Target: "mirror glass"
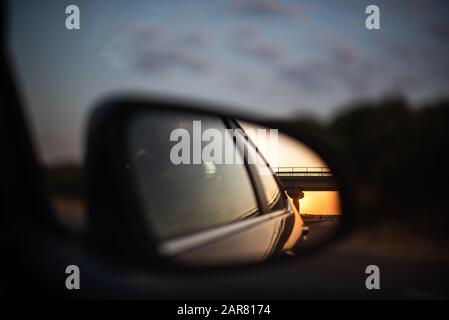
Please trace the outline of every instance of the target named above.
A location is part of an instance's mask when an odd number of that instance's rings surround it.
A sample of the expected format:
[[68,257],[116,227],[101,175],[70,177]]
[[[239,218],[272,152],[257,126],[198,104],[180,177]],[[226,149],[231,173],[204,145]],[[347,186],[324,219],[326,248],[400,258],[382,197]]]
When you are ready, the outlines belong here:
[[341,214],[339,194],[332,172],[316,152],[299,141],[285,135],[276,128],[266,128],[236,119],[227,119],[216,116],[169,111],[145,111],[133,116],[129,126],[126,171],[130,176],[137,194],[142,217],[148,232],[157,244],[157,252],[168,261],[178,264],[200,266],[257,263],[289,258],[332,237],[337,229]]

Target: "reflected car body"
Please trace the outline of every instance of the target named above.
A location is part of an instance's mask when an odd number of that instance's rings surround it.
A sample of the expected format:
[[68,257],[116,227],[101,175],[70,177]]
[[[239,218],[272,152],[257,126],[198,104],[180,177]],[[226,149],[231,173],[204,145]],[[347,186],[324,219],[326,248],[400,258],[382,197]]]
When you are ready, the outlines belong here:
[[231,263],[248,263],[261,262],[279,255],[286,250],[300,238],[302,222],[300,217],[295,218],[295,214],[287,210],[285,211],[279,211],[238,223],[233,224],[187,237],[164,243],[160,247],[162,255],[170,255],[177,263],[193,265],[224,265]]

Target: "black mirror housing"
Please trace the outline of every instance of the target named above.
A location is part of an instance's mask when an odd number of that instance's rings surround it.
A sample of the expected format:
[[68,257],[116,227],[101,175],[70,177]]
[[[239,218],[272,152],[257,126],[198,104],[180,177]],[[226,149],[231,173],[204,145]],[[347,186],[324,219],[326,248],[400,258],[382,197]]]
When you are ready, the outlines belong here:
[[[143,267],[163,268],[179,266],[161,254],[161,241],[148,227],[147,218],[144,213],[145,209],[139,196],[139,189],[124,165],[129,161],[128,140],[132,120],[144,113],[159,111],[170,114],[188,113],[200,117],[216,117],[222,119],[237,119],[269,128],[277,128],[283,133],[307,145],[324,160],[332,171],[340,194],[342,215],[338,228],[333,236],[312,248],[315,250],[351,230],[354,223],[354,200],[349,182],[349,174],[343,170],[341,158],[324,132],[306,126],[302,127],[291,123],[261,119],[256,116],[240,115],[217,111],[230,109],[224,107],[207,105],[201,102],[173,100],[160,98],[132,97],[125,96],[111,99],[100,104],[94,111],[91,117],[88,129],[86,163],[88,182],[89,230],[89,242],[108,259],[113,259],[120,263]],[[284,233],[292,232],[292,227],[285,227]],[[306,249],[298,255],[305,254],[312,250]],[[242,263],[238,265],[247,265],[252,263]],[[304,226],[304,230],[309,228]]]

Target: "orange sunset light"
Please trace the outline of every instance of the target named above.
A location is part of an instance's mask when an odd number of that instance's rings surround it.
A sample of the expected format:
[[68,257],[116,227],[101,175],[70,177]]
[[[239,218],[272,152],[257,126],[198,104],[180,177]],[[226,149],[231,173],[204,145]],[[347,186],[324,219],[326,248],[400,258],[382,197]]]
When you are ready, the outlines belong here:
[[304,192],[304,198],[300,202],[300,213],[305,214],[340,214],[340,203],[339,196],[338,192],[334,191],[326,191],[312,192]]

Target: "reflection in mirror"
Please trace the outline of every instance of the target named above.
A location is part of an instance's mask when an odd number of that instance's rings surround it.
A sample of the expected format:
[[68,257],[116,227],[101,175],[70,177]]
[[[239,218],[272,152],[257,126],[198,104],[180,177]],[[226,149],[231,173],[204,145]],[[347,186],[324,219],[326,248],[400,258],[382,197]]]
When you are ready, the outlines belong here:
[[299,141],[281,133],[278,134],[278,143],[275,149],[268,143],[271,139],[258,139],[256,133],[260,127],[249,123],[240,121],[241,126],[252,140],[257,142],[259,150],[264,156],[297,210],[304,224],[303,231],[306,230],[302,237],[302,241],[295,243],[294,251],[298,252],[308,247],[313,247],[332,237],[337,231],[340,221],[341,214],[340,197],[336,182],[330,169],[320,156],[309,147]]
[[252,124],[218,117],[170,111],[146,111],[133,117],[129,126],[127,171],[131,177],[138,194],[142,217],[149,235],[157,244],[157,252],[163,259],[176,264],[201,266],[258,263],[290,257],[331,237],[335,233],[340,215],[339,194],[331,171],[315,152],[303,144],[272,129],[258,127]]

